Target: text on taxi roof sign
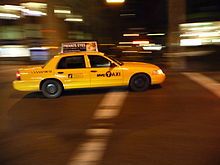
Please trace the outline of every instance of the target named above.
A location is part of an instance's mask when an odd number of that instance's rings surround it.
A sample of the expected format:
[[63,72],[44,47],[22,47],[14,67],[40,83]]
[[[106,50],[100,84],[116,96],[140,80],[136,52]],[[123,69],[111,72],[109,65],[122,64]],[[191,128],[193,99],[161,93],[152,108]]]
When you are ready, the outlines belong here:
[[61,53],[76,52],[84,51],[93,52],[98,52],[98,49],[97,42],[93,41],[90,41],[86,42],[75,42],[63,43],[62,46]]

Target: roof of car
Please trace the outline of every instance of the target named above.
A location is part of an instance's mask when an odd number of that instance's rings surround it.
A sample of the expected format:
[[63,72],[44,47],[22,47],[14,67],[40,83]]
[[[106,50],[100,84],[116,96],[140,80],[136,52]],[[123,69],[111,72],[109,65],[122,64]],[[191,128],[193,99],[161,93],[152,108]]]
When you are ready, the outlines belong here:
[[72,52],[62,53],[55,56],[60,56],[58,57],[63,56],[68,56],[81,55],[87,54],[94,55],[104,55],[104,53],[100,52],[93,52],[95,51],[91,52],[85,51],[82,51],[78,52]]

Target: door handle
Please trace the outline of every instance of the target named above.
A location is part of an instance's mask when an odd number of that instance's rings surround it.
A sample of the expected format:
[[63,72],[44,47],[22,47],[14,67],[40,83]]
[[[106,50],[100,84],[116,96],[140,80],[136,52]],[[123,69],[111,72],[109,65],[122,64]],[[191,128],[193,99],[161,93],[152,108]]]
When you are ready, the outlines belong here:
[[91,70],[91,72],[98,72],[95,70]]
[[63,74],[65,72],[58,72],[58,74]]

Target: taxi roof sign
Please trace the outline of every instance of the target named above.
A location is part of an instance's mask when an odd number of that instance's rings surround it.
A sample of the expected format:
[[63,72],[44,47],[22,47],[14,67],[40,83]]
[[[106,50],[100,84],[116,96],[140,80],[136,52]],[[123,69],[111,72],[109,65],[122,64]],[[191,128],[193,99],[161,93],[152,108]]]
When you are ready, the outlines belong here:
[[62,44],[61,53],[76,52],[86,51],[91,52],[98,52],[98,49],[97,42],[93,41],[90,41],[86,42],[74,42],[64,43]]

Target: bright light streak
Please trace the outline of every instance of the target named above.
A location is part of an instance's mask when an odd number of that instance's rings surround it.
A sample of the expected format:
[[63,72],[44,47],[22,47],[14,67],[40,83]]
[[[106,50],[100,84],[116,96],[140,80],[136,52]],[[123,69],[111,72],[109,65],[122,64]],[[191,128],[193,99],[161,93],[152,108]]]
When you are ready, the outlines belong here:
[[122,53],[138,53],[138,51],[122,51]]
[[128,37],[136,36],[140,36],[140,34],[123,34],[123,36]]
[[21,10],[23,13],[23,15],[32,16],[43,16],[47,15],[47,14],[40,11],[35,11],[27,9],[23,9]]
[[188,30],[194,31],[205,30],[210,30],[219,29],[219,27],[215,26],[211,26],[207,27],[199,27],[189,28]]
[[29,50],[48,50],[48,48],[40,47],[33,47],[29,48]]
[[1,46],[0,48],[24,48],[26,46],[24,45],[3,45],[5,46]]
[[198,36],[198,33],[188,33],[184,34],[181,34],[180,37],[187,37]]
[[124,3],[126,1],[124,0],[106,0],[107,3]]
[[160,45],[155,45],[153,46],[144,46],[143,49],[146,50],[158,50],[158,51],[162,49],[162,46]]
[[204,26],[209,26],[214,24],[210,22],[201,22],[199,23],[193,23],[181,24],[180,27],[191,27]]
[[0,13],[0,19],[18,19],[21,17],[19,16],[14,14],[6,13]]
[[22,6],[24,6],[32,8],[42,8],[40,9],[45,8],[47,7],[47,4],[45,3],[32,2],[28,2],[26,3],[21,3]]
[[147,34],[147,36],[163,36],[167,34],[164,33],[154,33],[150,34]]
[[199,37],[213,37],[220,36],[219,33],[215,32],[209,32],[205,33],[201,33],[200,32]]
[[220,39],[213,39],[212,42],[216,43],[220,43]]
[[24,8],[23,6],[11,5],[4,5],[4,8],[10,10],[20,10]]
[[8,47],[4,46],[0,47],[0,57],[26,57],[30,56],[30,50],[29,52],[28,48],[19,46],[18,48],[15,44],[15,47],[9,46],[11,47]]
[[194,36],[201,37],[213,37],[220,36],[220,34],[217,32],[207,32],[205,33],[188,33],[180,35],[180,37],[190,37]]
[[220,21],[216,21],[214,22],[204,22],[181,24],[180,26],[182,34],[181,33],[180,37],[186,37],[181,40],[180,43],[181,46],[193,46],[204,45],[208,45],[214,43],[217,38],[217,43],[220,36]]
[[123,45],[124,44],[133,44],[133,42],[119,42],[119,44]]
[[64,21],[71,22],[83,22],[83,19],[81,18],[67,18],[65,19],[64,20]]
[[147,54],[145,53],[151,54],[153,52],[151,51],[140,51],[137,53],[142,54]]
[[212,43],[212,40],[210,39],[206,39],[202,40],[202,43]]
[[202,40],[200,39],[184,39],[180,40],[180,45],[183,46],[197,46],[202,45]]
[[140,45],[145,44],[149,44],[149,41],[133,41],[132,44],[139,44]]
[[69,10],[60,10],[56,9],[55,8],[54,13],[59,14],[71,14],[71,11]]

